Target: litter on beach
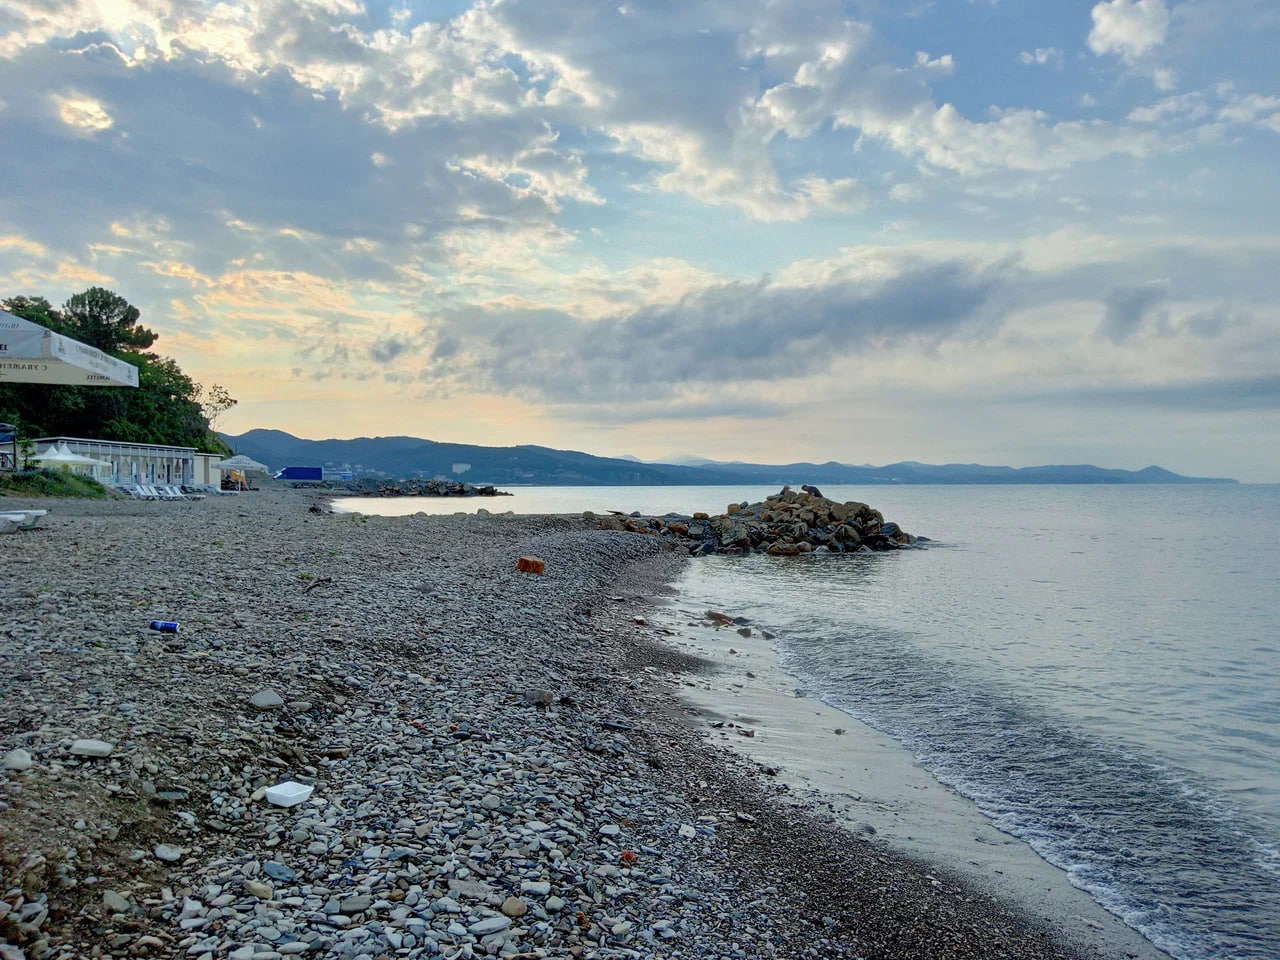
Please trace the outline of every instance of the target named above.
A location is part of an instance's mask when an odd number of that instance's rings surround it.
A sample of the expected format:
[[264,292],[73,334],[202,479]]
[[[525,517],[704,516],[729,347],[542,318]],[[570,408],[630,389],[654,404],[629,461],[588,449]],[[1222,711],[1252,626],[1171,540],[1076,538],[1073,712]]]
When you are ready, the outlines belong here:
[[518,560],[516,570],[540,575],[545,573],[546,563],[540,558],[533,556],[521,556]]
[[288,808],[304,802],[309,799],[315,789],[313,785],[304,784],[294,781],[287,781],[267,789],[265,796],[269,803],[278,806]]

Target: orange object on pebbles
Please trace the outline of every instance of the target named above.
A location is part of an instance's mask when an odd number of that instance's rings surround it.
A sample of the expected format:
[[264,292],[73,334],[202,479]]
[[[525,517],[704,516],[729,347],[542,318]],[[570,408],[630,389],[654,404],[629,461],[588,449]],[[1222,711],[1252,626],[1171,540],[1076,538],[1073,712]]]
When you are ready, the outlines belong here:
[[532,556],[522,556],[518,558],[517,566],[517,570],[541,575],[545,573],[546,564],[542,559]]

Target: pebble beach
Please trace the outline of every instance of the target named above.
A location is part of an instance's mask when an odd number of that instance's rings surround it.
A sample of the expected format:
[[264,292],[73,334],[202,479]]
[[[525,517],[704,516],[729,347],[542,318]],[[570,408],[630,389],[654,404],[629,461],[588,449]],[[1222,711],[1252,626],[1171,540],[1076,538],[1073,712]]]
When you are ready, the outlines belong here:
[[[707,741],[679,687],[716,665],[670,645],[652,616],[688,555],[660,538],[570,517],[338,515],[312,492],[272,488],[197,503],[5,500],[6,506],[52,508],[44,527],[0,540],[0,958],[179,957],[272,960],[283,957],[691,958],[696,957],[1054,958],[1097,956],[966,879],[849,830],[819,807],[801,802],[763,765]],[[284,808],[267,800],[268,788],[291,781],[313,789],[302,803]],[[547,564],[542,575],[517,571],[517,558],[532,554]],[[176,635],[148,630],[150,620],[179,621]]]

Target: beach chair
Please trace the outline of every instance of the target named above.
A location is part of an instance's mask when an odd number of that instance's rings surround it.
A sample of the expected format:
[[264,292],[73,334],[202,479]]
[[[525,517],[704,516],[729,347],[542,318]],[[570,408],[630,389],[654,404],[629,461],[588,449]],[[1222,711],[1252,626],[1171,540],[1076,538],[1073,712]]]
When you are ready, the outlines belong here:
[[15,533],[19,531],[37,529],[42,518],[47,515],[48,510],[21,510],[17,511],[7,511],[0,513],[0,533]]

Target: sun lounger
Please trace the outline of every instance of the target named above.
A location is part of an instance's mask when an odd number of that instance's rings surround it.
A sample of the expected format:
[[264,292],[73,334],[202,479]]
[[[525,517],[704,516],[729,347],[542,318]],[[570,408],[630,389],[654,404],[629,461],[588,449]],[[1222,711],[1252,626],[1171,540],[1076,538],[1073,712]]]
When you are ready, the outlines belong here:
[[48,510],[20,510],[0,512],[0,532],[10,533],[22,530],[33,530],[38,528],[41,519],[47,515]]

